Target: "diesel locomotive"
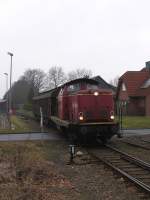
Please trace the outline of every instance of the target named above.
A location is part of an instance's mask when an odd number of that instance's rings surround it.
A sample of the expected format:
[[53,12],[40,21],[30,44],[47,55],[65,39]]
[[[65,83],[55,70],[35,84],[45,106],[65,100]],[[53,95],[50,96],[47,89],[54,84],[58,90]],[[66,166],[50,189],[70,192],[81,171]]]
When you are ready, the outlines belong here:
[[40,118],[40,106],[43,112],[43,116],[45,124],[53,123],[60,129],[67,133],[73,140],[80,139],[92,139],[90,138],[99,139],[105,143],[114,135],[117,134],[119,127],[118,123],[115,119],[114,110],[114,104],[113,95],[110,90],[102,89],[99,86],[97,81],[92,79],[85,78],[81,78],[66,83],[59,87],[46,92],[44,92],[33,98],[33,111],[36,118]]

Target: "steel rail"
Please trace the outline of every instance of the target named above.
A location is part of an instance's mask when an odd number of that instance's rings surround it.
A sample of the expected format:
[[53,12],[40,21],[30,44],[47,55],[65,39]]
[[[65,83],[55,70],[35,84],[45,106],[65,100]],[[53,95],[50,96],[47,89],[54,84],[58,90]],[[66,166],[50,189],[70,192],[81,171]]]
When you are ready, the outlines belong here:
[[135,158],[135,157],[128,154],[124,152],[122,152],[122,151],[115,148],[109,145],[105,145],[106,147],[115,151],[119,153],[124,156],[126,156],[122,158],[127,158],[131,160],[136,164],[140,164],[140,165],[144,167],[142,168],[145,168],[150,171],[150,164],[140,159]]
[[[133,143],[135,142],[125,141],[120,141],[127,144],[128,144],[132,146],[138,147],[143,149],[150,150],[150,146],[148,147],[141,144]],[[145,141],[145,143],[146,143],[146,142]]]
[[[114,170],[121,174],[121,175],[129,180],[145,191],[150,194],[150,185],[146,184],[140,180],[139,181],[138,177],[133,177],[135,176],[131,175],[127,172],[117,166],[115,166],[112,162],[111,164],[111,159],[109,162],[104,154],[104,156],[98,156],[93,153],[92,153],[88,151],[93,157],[97,158],[97,159],[113,169]],[[118,153],[119,153],[119,155],[118,159],[122,159],[129,162],[130,164],[134,164],[134,165],[139,167],[143,169],[144,170],[148,170],[146,171],[150,172],[150,164],[143,161],[127,154],[109,145],[105,145],[105,147],[114,151]],[[113,157],[112,154],[111,157]]]
[[145,141],[144,142],[149,144],[150,142],[150,140],[141,139],[141,141]]
[[105,164],[109,166],[121,174],[126,178],[127,178],[134,183],[135,183],[139,186],[143,188],[145,191],[146,189],[146,192],[150,193],[150,186],[147,185],[143,183],[137,179],[127,173],[115,166],[114,166],[110,163],[105,160],[101,159],[101,161],[105,163]]

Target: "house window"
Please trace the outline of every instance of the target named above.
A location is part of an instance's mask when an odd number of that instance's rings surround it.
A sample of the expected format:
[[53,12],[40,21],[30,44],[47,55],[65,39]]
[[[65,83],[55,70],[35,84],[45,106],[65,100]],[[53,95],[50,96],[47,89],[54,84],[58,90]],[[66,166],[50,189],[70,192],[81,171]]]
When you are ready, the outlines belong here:
[[126,91],[126,87],[124,83],[122,83],[122,91]]
[[150,79],[149,79],[140,87],[143,88],[148,88],[150,85]]

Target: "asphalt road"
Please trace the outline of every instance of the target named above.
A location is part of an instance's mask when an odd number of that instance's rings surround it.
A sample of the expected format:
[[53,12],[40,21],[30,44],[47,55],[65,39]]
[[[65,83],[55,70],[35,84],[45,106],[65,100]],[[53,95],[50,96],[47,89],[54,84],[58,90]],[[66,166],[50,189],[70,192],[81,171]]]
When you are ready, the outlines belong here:
[[60,140],[62,139],[61,135],[51,132],[53,133],[25,133],[17,134],[19,133],[15,134],[0,134],[0,141],[19,141],[34,140]]
[[[41,133],[23,133],[17,134],[19,133],[15,134],[0,134],[0,141],[18,141],[35,140],[61,140],[65,138],[61,136],[61,133],[52,130],[51,132]],[[135,135],[146,135],[150,134],[150,129],[130,129],[130,130],[125,129],[121,131],[122,135],[126,137]]]
[[124,129],[120,132],[124,135],[122,136],[127,136],[140,135],[146,135],[150,134],[150,129]]

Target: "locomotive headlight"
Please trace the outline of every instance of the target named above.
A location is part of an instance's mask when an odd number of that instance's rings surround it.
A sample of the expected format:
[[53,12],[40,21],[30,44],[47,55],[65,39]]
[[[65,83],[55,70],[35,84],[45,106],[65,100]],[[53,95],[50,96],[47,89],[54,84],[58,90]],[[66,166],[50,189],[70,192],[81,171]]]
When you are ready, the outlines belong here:
[[84,120],[83,113],[81,111],[79,114],[79,120],[82,121]]
[[114,120],[115,119],[114,112],[115,111],[111,111],[110,114],[110,119]]
[[83,116],[79,116],[79,120],[82,121],[84,119]]
[[98,96],[99,94],[96,90],[94,93],[95,96]]
[[114,115],[111,115],[110,117],[113,121],[115,119]]

